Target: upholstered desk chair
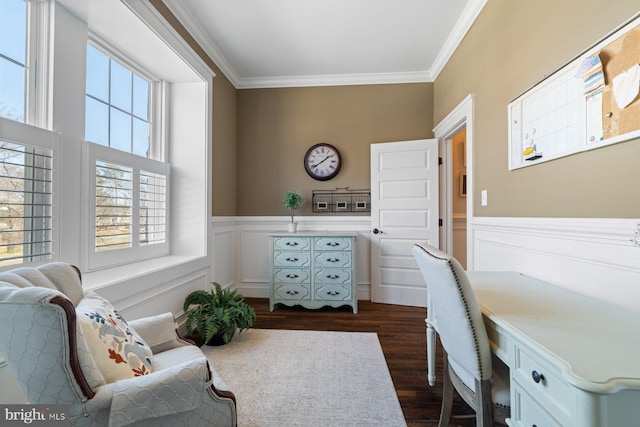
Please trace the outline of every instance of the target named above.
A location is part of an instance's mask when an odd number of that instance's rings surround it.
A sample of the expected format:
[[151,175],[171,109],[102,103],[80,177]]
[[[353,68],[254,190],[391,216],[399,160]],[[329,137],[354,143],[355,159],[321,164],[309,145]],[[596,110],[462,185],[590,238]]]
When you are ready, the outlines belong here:
[[80,274],[72,265],[61,263],[51,263],[35,268],[19,268],[0,274],[0,352],[14,373],[30,404],[67,404],[66,418],[75,426],[236,426],[235,398],[208,363],[200,349],[177,337],[173,315],[168,313],[127,323],[109,303],[93,292],[83,292]]
[[458,393],[476,413],[476,425],[484,427],[499,424],[506,424],[505,418],[509,417],[510,405],[508,368],[496,358],[492,364],[492,356],[482,314],[465,271],[456,259],[429,245],[414,245],[413,254],[420,268],[427,286],[437,321],[437,329],[443,348],[444,377],[443,382],[443,398],[439,426],[446,426],[450,423],[454,388]]

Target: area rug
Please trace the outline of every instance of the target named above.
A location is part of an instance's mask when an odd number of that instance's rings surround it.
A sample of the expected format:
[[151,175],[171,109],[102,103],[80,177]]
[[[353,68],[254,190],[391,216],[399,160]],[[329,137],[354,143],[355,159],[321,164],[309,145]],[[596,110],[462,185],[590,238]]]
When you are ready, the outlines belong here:
[[236,396],[239,427],[272,426],[320,427],[353,426],[382,426],[386,427],[407,426],[405,421],[377,335],[372,333],[276,330],[251,329],[235,336],[228,345],[217,347],[201,347],[211,364]]

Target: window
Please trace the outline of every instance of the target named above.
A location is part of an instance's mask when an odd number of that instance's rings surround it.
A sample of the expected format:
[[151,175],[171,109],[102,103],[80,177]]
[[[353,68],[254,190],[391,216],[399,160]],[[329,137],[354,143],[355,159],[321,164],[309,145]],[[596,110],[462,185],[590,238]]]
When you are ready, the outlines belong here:
[[128,65],[92,42],[87,43],[87,62],[85,120],[85,149],[88,154],[88,170],[94,171],[88,177],[91,208],[90,217],[90,243],[89,268],[97,268],[168,254],[167,214],[169,165],[153,158],[162,158],[162,141],[153,135],[161,133],[152,131],[152,100],[162,98],[153,96],[154,83],[141,72]]
[[87,46],[86,112],[85,140],[145,157],[159,158],[157,154],[150,151],[150,132],[152,123],[150,118],[151,82],[140,74],[134,71],[89,42]]
[[26,102],[27,52],[27,3],[23,0],[1,0],[0,5],[0,116],[21,122],[25,122]]
[[[35,64],[41,48],[37,41],[44,28],[30,21],[36,17],[43,18],[45,5],[41,2],[33,4],[24,0],[0,0],[0,266],[53,260],[57,249],[56,208],[53,200],[54,188],[54,159],[59,146],[59,135],[44,129],[28,125],[27,123],[43,125],[42,120],[36,119],[35,106],[40,102],[35,99],[36,80],[46,80],[46,66],[42,64],[39,77],[28,64]],[[30,102],[28,94],[33,97]]]
[[51,260],[56,245],[54,223],[55,218],[53,201],[54,187],[53,175],[54,171],[53,153],[59,144],[59,135],[39,128],[13,122],[0,117],[0,266],[40,261]]

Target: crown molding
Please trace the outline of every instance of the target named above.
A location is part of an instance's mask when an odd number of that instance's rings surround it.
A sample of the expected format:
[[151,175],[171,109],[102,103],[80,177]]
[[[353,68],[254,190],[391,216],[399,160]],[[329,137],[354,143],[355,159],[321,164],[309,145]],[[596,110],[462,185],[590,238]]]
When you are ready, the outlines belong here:
[[430,69],[430,73],[435,80],[453,54],[468,31],[475,21],[486,4],[488,0],[471,0],[466,7],[436,58],[433,63]]
[[433,82],[445,65],[485,5],[488,0],[471,0],[463,12],[452,32],[432,65],[430,70],[399,73],[382,73],[358,74],[301,76],[241,78],[219,48],[182,0],[164,0],[165,5],[221,70],[236,89],[296,87],[357,85],[413,83]]
[[223,74],[227,77],[234,87],[238,88],[240,79],[237,73],[225,57],[223,53],[209,36],[202,26],[197,20],[190,10],[186,7],[183,1],[179,0],[163,0],[165,5],[169,10],[183,26],[200,46],[211,58],[215,64],[219,67]]
[[330,86],[359,85],[388,84],[411,83],[433,82],[431,75],[425,71],[417,72],[395,73],[344,74],[332,75],[296,76],[272,77],[248,78],[241,78],[236,88],[241,89],[270,88],[295,87]]

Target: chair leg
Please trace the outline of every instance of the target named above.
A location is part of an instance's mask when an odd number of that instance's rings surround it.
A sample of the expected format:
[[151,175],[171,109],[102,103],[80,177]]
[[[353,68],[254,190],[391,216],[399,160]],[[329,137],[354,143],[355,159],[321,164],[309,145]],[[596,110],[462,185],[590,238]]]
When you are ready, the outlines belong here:
[[493,406],[491,396],[491,384],[489,380],[478,381],[476,378],[475,385],[477,390],[479,390],[476,412],[476,422],[477,426],[486,427],[491,427],[494,425],[493,414]]
[[443,351],[443,367],[444,365],[443,374],[443,390],[442,403],[439,423],[439,427],[446,427],[449,425],[451,416],[453,400],[454,389],[450,379],[449,372],[448,361],[447,357],[446,352]]

